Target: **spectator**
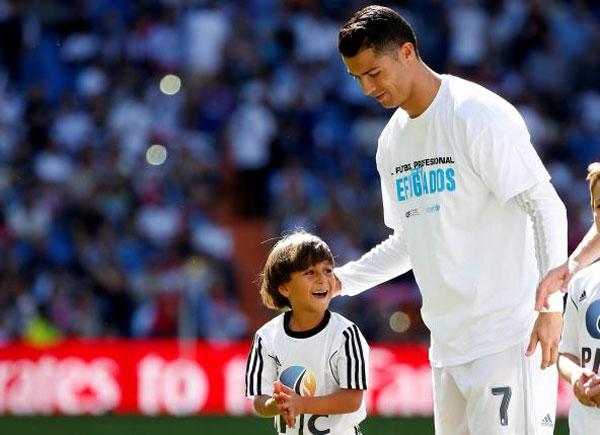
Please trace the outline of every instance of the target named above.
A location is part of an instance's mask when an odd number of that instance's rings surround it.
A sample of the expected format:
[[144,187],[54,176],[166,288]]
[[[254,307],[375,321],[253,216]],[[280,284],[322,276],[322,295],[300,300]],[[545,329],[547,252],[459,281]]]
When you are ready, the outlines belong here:
[[[146,336],[179,334],[222,339],[246,336],[253,321],[242,309],[239,282],[251,282],[235,268],[240,241],[230,223],[267,224],[264,240],[301,226],[322,235],[346,263],[384,236],[377,175],[372,161],[377,135],[388,117],[352,83],[336,54],[337,26],[360,2],[308,2],[275,0],[239,2],[200,1],[186,2],[161,1],[140,9],[130,2],[77,1],[73,7],[62,0],[35,2],[0,0],[0,274],[0,341],[24,337],[31,320],[41,312],[61,336]],[[599,134],[600,16],[593,2],[427,0],[402,2],[402,10],[414,23],[424,59],[438,70],[450,73],[457,69],[503,96],[520,109],[532,134],[532,140],[569,209],[571,249],[589,226],[587,189],[578,176],[600,152]],[[417,294],[413,278],[402,277],[367,302],[408,314],[413,326],[404,333],[392,332],[380,318],[355,316],[368,339],[427,339],[421,323],[414,316],[421,302],[416,298],[400,299],[400,293]],[[157,84],[166,73],[178,74],[183,84],[175,96],[161,93]],[[158,143],[167,151],[163,164],[151,165],[145,155],[151,144]],[[334,301],[347,315],[360,310],[366,300]]]

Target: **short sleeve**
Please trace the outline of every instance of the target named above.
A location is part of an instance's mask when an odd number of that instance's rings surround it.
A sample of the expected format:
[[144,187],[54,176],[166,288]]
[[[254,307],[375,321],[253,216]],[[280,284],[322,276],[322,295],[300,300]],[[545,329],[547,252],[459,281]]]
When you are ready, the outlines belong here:
[[250,397],[260,395],[272,395],[273,390],[272,385],[277,376],[277,368],[274,359],[269,356],[269,352],[264,339],[261,335],[257,333],[254,338],[250,352],[246,364],[246,374],[245,378],[246,384],[246,396]]
[[339,381],[339,384],[342,389],[349,389],[366,390],[368,386],[369,360],[369,348],[367,343],[357,326],[353,324],[343,331],[343,336],[342,343],[338,350],[334,368],[336,377]]
[[565,310],[563,331],[561,341],[559,347],[559,351],[562,353],[567,353],[578,356],[579,355],[578,342],[578,308],[573,299],[572,288],[569,288],[566,307]]
[[514,108],[514,113],[504,110],[496,112],[492,121],[488,121],[483,129],[477,132],[471,147],[471,153],[475,170],[501,203],[505,202],[522,192],[542,182],[550,179],[549,175],[530,141],[530,137],[524,122]]

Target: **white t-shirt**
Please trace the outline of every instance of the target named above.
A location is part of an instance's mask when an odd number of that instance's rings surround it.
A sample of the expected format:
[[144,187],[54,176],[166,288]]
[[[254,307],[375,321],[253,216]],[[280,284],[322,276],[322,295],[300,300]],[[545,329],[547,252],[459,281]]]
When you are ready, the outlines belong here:
[[[294,377],[294,389],[303,395],[320,396],[331,394],[342,389],[367,390],[369,367],[369,347],[361,332],[355,324],[339,314],[327,311],[322,323],[312,330],[299,333],[289,329],[290,312],[279,315],[265,324],[256,332],[246,366],[246,395],[250,397],[257,395],[273,395],[272,383],[288,368],[287,374]],[[323,415],[306,414],[297,416],[295,428],[288,428],[280,416],[274,417],[277,433],[296,434],[318,434],[329,429],[331,435],[351,432],[366,416],[365,398],[357,411],[345,414]]]
[[[571,280],[569,286],[567,304],[565,311],[563,334],[559,349],[560,352],[568,353],[579,357],[583,367],[588,368],[599,374],[600,366],[600,263],[596,263],[577,273]],[[575,398],[572,402],[569,414],[569,426],[572,434],[587,434],[596,433],[600,427],[600,409],[583,405]]]
[[[430,362],[435,367],[457,365],[506,349],[523,341],[530,333],[535,318],[534,295],[540,272],[537,267],[532,227],[527,214],[510,199],[550,178],[532,145],[525,123],[515,108],[501,97],[478,85],[456,77],[444,75],[437,95],[424,113],[412,119],[401,109],[397,109],[380,136],[376,160],[381,181],[385,224],[394,230],[394,235],[360,259],[335,270],[341,281],[343,294],[355,294],[407,271],[412,267],[423,297],[422,316],[431,333]],[[566,257],[559,254],[548,267],[556,267]]]

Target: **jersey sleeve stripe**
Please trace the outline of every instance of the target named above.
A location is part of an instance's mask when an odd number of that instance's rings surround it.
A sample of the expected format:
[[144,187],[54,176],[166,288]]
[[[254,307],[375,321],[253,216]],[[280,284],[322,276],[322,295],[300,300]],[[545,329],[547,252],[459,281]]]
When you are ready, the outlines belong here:
[[540,219],[542,219],[538,210],[534,205],[532,200],[526,201],[524,192],[515,197],[515,200],[518,206],[529,215],[533,222],[533,232],[535,241],[534,245],[535,251],[535,255],[537,263],[540,282],[543,278],[544,274],[549,268],[547,267],[549,260],[547,253],[547,243],[544,231],[544,227]]
[[343,333],[345,340],[344,346],[345,350],[346,360],[347,383],[346,387],[350,389],[352,388],[352,360],[350,354],[349,348],[350,334],[347,329]]
[[261,395],[261,379],[263,366],[262,347],[262,338],[257,335],[253,343],[250,355],[248,359],[246,370],[246,395],[248,396]]
[[365,359],[362,345],[358,328],[356,325],[353,325],[352,328],[354,332],[357,346],[359,351],[360,357],[361,379],[361,383],[357,386],[361,389],[367,389],[367,385],[366,368]]
[[258,348],[259,366],[257,376],[257,394],[260,395],[262,394],[262,376],[264,361],[263,362],[262,347],[262,338],[259,338]]
[[245,383],[246,385],[245,392],[248,397],[250,395],[251,385],[249,374],[250,365],[253,358],[255,349],[254,349],[256,338],[256,336],[255,336],[252,343],[249,355],[247,360],[246,367]]
[[256,336],[255,336],[252,342],[252,343],[249,355],[247,360],[246,367],[246,372],[245,381],[246,387],[245,392],[246,390],[246,395],[250,395],[250,384],[251,382],[249,376],[250,369],[250,365],[254,355],[255,350]]
[[358,388],[359,380],[359,362],[354,335],[352,330],[351,327],[349,328],[352,350],[352,354],[354,358],[353,360],[354,364],[354,371],[353,371],[355,382],[355,387],[353,388]]
[[365,382],[363,382],[362,375],[364,371],[365,364],[361,346],[358,334],[357,327],[355,330],[355,324],[349,328],[351,334],[352,340],[353,354],[355,358],[355,370],[354,374],[355,378],[355,389],[364,389]]
[[355,324],[346,329],[343,333],[346,339],[345,346],[347,365],[347,389],[361,389],[363,390],[367,388],[366,375],[366,367],[362,345],[360,341],[358,329]]

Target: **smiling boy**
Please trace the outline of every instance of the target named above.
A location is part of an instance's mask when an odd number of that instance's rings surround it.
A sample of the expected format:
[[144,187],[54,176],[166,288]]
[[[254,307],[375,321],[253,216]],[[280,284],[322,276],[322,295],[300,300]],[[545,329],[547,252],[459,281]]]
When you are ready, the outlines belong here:
[[369,348],[357,326],[342,316],[327,309],[337,283],[333,273],[334,258],[327,244],[319,238],[302,230],[282,238],[272,249],[263,268],[260,294],[264,305],[271,309],[287,310],[264,325],[256,332],[246,366],[246,395],[253,398],[254,409],[259,416],[274,417],[277,433],[296,434],[360,434],[359,424],[367,415],[362,391],[367,389]]

